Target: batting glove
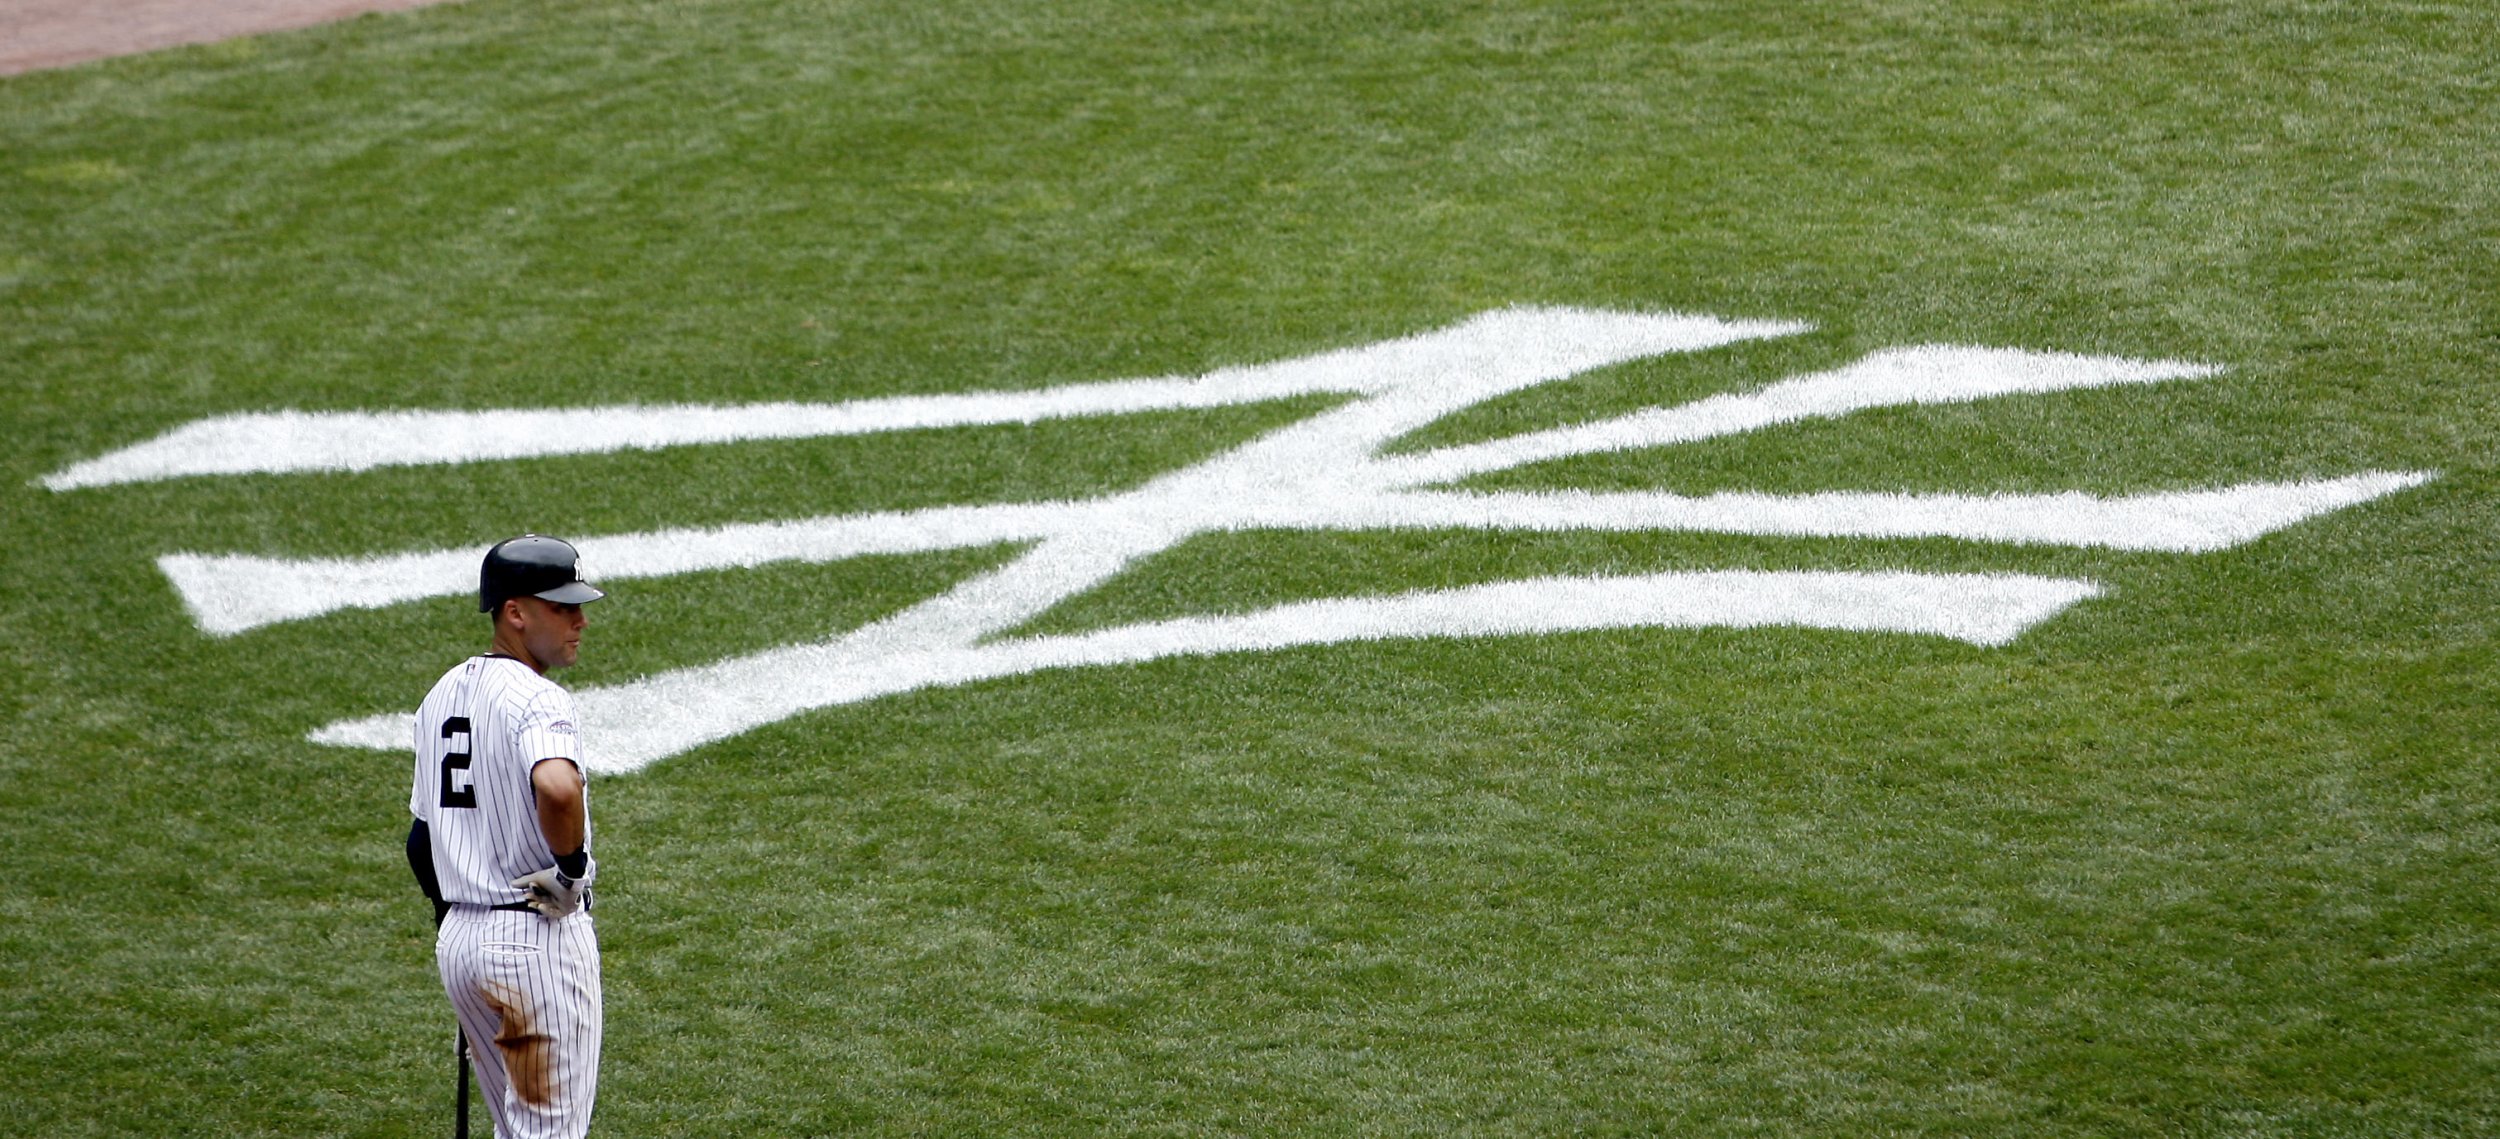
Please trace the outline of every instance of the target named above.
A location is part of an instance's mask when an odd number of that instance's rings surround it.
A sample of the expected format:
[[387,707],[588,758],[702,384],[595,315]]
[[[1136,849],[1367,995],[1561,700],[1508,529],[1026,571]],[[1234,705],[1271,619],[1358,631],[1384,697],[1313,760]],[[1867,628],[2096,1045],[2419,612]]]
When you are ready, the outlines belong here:
[[549,867],[528,875],[511,880],[510,885],[527,893],[527,904],[545,917],[558,919],[578,911],[596,870],[594,866],[580,879],[571,878],[555,867]]

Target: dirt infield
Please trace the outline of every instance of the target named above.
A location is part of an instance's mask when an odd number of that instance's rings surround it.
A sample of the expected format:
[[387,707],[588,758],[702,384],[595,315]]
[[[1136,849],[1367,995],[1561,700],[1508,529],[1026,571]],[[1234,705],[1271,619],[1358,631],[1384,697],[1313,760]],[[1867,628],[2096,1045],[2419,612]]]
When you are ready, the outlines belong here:
[[416,8],[444,0],[0,0],[0,75],[65,66],[96,59],[314,25],[369,12]]

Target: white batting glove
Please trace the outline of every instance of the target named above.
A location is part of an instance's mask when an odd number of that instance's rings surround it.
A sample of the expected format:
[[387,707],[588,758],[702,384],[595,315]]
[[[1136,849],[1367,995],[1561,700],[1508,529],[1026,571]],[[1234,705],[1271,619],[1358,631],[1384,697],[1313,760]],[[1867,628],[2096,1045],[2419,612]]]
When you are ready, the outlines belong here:
[[510,885],[527,893],[526,903],[547,918],[561,918],[578,911],[596,870],[594,865],[579,879],[570,878],[554,866],[511,880]]

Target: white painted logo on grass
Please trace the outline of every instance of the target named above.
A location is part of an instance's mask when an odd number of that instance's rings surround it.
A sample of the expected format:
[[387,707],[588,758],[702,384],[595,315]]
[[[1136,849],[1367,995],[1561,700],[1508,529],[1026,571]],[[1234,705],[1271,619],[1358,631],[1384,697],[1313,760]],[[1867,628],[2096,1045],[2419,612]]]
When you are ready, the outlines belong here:
[[[1338,530],[1429,527],[1520,530],[1700,531],[1785,536],[1920,537],[2186,553],[2217,550],[2435,477],[2432,472],[2386,472],[2129,495],[1715,494],[1460,491],[1445,484],[1552,458],[1691,442],[1875,408],[2195,379],[2219,372],[2203,365],[1949,346],[1886,349],[1832,371],[1780,380],[1760,389],[1476,444],[1391,456],[1386,445],[1457,410],[1512,392],[1624,361],[1806,331],[1804,324],[1547,308],[1494,311],[1432,334],[1200,376],[845,403],[446,412],[270,413],[205,420],[47,476],[53,490],[199,475],[334,471],[1223,406],[1323,392],[1358,398],[1131,491],[1086,501],[960,506],[586,537],[576,543],[606,582],[734,567],[1026,542],[1014,560],[888,618],[825,641],[785,646],[576,695],[594,730],[590,767],[617,773],[811,709],[1047,669],[1390,638],[1495,636],[1627,628],[1787,626],[1941,636],[1998,645],[2099,591],[2092,581],[2022,575],[1738,571],[1520,580],[1384,597],[1347,597],[1048,637],[1006,636],[1044,610],[1200,533],[1259,529]],[[480,549],[464,546],[373,557],[305,560],[184,552],[159,559],[201,628],[222,637],[277,622],[472,591]],[[409,744],[404,713],[335,722],[311,734],[317,742],[398,750]]]

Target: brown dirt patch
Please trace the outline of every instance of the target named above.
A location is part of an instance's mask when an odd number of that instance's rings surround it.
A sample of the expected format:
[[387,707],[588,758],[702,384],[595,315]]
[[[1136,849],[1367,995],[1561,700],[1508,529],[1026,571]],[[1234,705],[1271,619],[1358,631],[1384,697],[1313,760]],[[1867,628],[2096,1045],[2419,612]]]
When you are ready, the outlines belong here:
[[508,1084],[526,1104],[542,1107],[553,1102],[555,1094],[554,1078],[555,1042],[551,1035],[540,1031],[517,995],[498,986],[488,986],[487,993],[488,1002],[501,1018],[500,1030],[493,1042],[502,1055]]
[[444,0],[0,0],[0,75],[66,66],[97,59],[309,26],[371,12],[411,9]]

